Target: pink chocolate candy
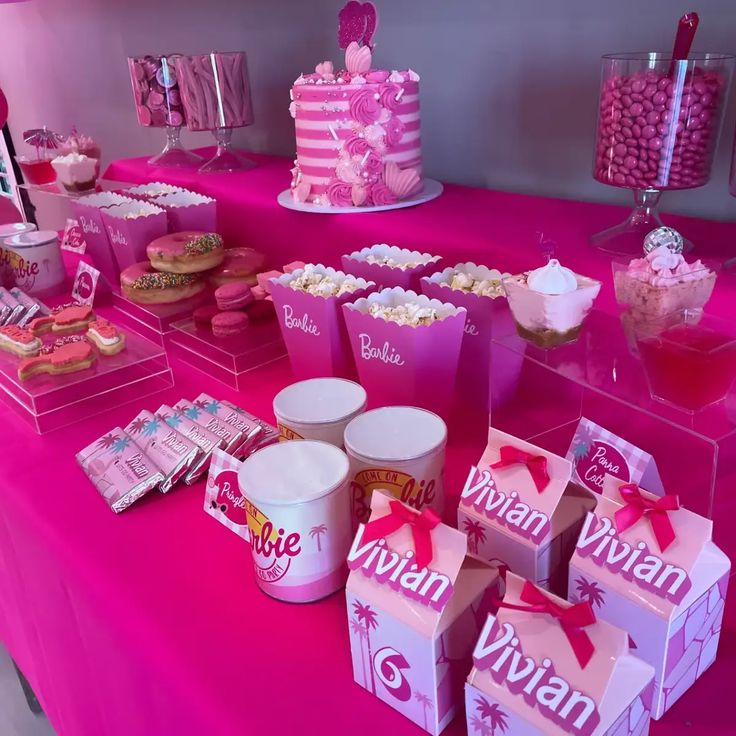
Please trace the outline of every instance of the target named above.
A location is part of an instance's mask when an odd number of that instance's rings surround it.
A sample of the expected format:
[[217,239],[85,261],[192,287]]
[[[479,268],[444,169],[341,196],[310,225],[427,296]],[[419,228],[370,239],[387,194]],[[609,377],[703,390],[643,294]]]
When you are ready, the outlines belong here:
[[279,277],[283,275],[283,273],[276,270],[265,272],[257,274],[257,282],[259,287],[269,294],[271,293],[271,288],[270,279]]

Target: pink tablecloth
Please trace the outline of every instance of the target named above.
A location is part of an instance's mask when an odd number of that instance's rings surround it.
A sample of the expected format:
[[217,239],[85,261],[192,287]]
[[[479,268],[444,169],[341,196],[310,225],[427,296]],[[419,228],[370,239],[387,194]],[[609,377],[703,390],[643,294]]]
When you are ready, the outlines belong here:
[[[280,603],[260,593],[253,582],[247,545],[203,512],[203,484],[148,498],[120,516],[112,515],[74,463],[74,452],[134,413],[132,407],[113,408],[105,415],[39,438],[0,406],[4,427],[0,473],[0,637],[27,676],[60,736],[190,736],[271,733],[420,734],[420,730],[352,683],[344,600],[341,594],[305,607]],[[450,262],[472,258],[512,269],[537,262],[531,243],[540,228],[559,241],[561,256],[585,274],[606,276],[607,261],[583,247],[587,233],[616,221],[621,213],[610,208],[450,187],[443,199],[418,209],[375,216],[316,216],[283,211],[274,199],[288,181],[286,161],[266,158],[262,168],[228,179],[217,176],[194,182],[168,172],[149,172],[138,162],[117,162],[108,173],[110,177],[140,181],[164,177],[224,198],[223,221],[231,237],[276,254],[274,260],[325,256],[332,262],[349,247],[386,240],[446,254]],[[657,736],[691,736],[733,733],[729,696],[736,671],[736,596],[731,596],[718,662],[651,732]],[[251,373],[249,386],[240,395],[183,366],[176,365],[177,388],[141,402],[148,409],[203,390],[230,399],[269,419],[272,396],[291,379],[286,360]],[[471,432],[453,427],[448,455],[448,487],[455,498],[469,463],[475,460],[484,441],[482,429]],[[714,247],[734,240],[735,226],[672,218],[690,237]],[[731,276],[722,277],[713,307],[724,312],[736,297]],[[466,732],[461,718],[445,732],[451,736]]]

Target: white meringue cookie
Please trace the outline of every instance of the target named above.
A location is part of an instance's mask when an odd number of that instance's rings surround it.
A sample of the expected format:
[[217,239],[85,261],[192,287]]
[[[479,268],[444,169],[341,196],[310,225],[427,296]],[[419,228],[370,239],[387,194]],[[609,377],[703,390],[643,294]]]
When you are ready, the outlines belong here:
[[530,290],[547,295],[559,295],[574,292],[577,288],[577,280],[573,271],[562,266],[557,259],[551,259],[546,265],[529,273],[527,279],[527,283]]

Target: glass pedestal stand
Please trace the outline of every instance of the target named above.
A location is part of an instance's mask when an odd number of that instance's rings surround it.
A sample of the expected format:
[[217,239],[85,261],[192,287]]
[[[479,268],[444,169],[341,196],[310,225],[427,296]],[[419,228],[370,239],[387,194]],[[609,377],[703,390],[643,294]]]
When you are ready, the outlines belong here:
[[[627,219],[618,225],[600,232],[592,236],[590,241],[592,246],[602,251],[613,255],[632,256],[641,257],[643,242],[647,234],[653,230],[664,225],[661,219],[658,209],[662,191],[657,189],[645,189],[643,190],[634,190],[635,206]],[[693,249],[692,243],[685,238],[684,243],[685,252]]]
[[184,148],[180,140],[181,127],[166,126],[166,144],[163,150],[158,154],[148,160],[148,164],[157,166],[181,168],[195,168],[201,164],[203,158]]
[[[518,337],[513,329],[494,333],[492,348],[492,381],[497,381],[496,368],[513,367],[513,374],[502,376],[504,392],[494,391],[490,419],[493,426],[565,456],[580,418],[584,416],[652,455],[656,463],[666,492],[679,495],[682,504],[689,509],[714,520],[714,540],[732,559],[736,553],[736,536],[730,532],[730,521],[736,511],[736,495],[732,492],[736,481],[736,394],[732,393],[722,402],[694,414],[679,410],[652,399],[641,362],[629,352],[618,317],[594,311],[589,315],[578,342],[548,350],[539,349]],[[514,363],[513,356],[520,358],[521,363]]]
[[221,127],[212,131],[217,144],[217,148],[214,156],[199,168],[199,173],[211,173],[249,170],[257,166],[257,163],[248,158],[233,147],[231,142],[232,134],[232,128],[227,128]]

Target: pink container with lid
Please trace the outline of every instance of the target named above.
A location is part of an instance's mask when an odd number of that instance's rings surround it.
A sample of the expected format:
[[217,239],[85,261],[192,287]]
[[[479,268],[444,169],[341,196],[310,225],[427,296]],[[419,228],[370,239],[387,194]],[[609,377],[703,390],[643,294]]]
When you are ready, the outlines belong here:
[[243,462],[238,473],[240,490],[246,500],[246,514],[257,585],[268,595],[288,602],[310,602],[326,597],[344,586],[347,579],[346,557],[352,541],[348,487],[349,462],[343,450],[325,442],[307,440],[273,444],[254,453]]
[[350,461],[350,485],[353,521],[355,526],[368,521],[372,492],[378,489],[385,491],[419,511],[428,505],[441,515],[444,503],[444,491],[443,478],[447,429],[444,421],[436,414],[420,408],[404,406],[389,406],[366,412],[353,419],[345,430],[344,442]]
[[51,294],[65,281],[66,276],[62,260],[58,235],[55,231],[32,231],[16,234],[3,240],[3,260],[10,269],[12,282],[28,294]]
[[0,224],[0,285],[5,285],[10,282],[12,276],[9,264],[10,258],[9,252],[6,252],[2,246],[5,239],[12,236],[37,230],[36,225],[26,222],[10,223]]

